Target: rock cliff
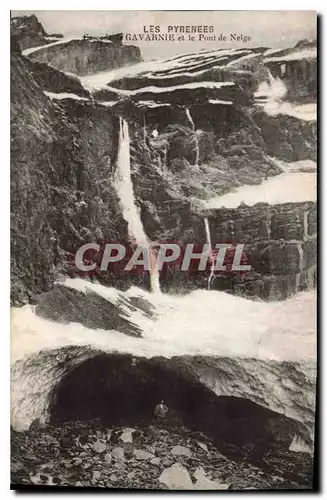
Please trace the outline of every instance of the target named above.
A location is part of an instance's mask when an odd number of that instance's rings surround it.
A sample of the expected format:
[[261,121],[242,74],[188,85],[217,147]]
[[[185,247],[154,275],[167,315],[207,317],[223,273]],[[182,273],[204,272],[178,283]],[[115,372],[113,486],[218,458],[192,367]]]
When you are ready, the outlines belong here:
[[140,48],[133,46],[117,44],[107,40],[96,40],[75,39],[68,41],[64,41],[46,46],[33,51],[29,55],[30,59],[37,62],[46,63],[57,69],[79,75],[87,75],[120,67],[137,63],[141,61],[141,57]]
[[[132,181],[146,231],[151,239],[184,243],[194,236],[200,244],[204,241],[202,200],[221,195],[244,184],[259,184],[264,180],[283,171],[273,158],[289,162],[316,158],[316,123],[285,115],[270,116],[251,102],[252,97],[237,84],[211,88],[198,83],[194,89],[182,86],[182,93],[175,93],[180,87],[176,86],[164,94],[169,106],[162,106],[160,101],[143,101],[138,93],[110,105],[103,100],[106,90],[92,96],[84,89],[79,80],[43,63],[30,61],[17,53],[12,54],[12,197],[13,301],[27,301],[35,293],[48,288],[57,272],[74,273],[71,264],[74,251],[84,242],[94,240],[127,241],[127,234],[113,185],[118,142],[117,117],[122,115],[130,122]],[[312,256],[292,277],[278,278],[277,292],[272,297],[284,297],[305,286],[301,283],[314,283],[314,250],[308,250]],[[253,276],[247,278],[246,291],[253,287],[254,296],[269,298],[272,292],[262,290],[261,269],[256,263]],[[256,216],[250,208],[227,216],[238,229],[238,219],[246,213],[256,228]],[[247,247],[251,260],[257,261],[257,253],[267,252],[267,237],[263,237],[258,249]],[[239,294],[240,284],[229,277],[222,286]],[[30,262],[26,269],[24,244],[31,249]],[[297,255],[300,238],[289,246],[292,255]],[[268,206],[261,218],[267,220],[270,212],[284,210],[277,207],[271,210]],[[26,216],[32,192],[34,197],[31,218]],[[109,284],[116,283],[115,277],[99,276]],[[216,93],[223,91],[217,103],[207,91]],[[310,268],[311,278],[295,278]],[[187,102],[198,91],[198,103]],[[243,234],[236,229],[235,241],[241,241]],[[283,238],[292,240],[292,227]],[[170,290],[171,283],[164,278],[163,286]],[[217,211],[218,219],[225,219],[224,211]],[[225,98],[244,103],[226,104]],[[27,113],[19,113],[22,101]],[[286,276],[287,259],[283,271],[277,273]],[[157,138],[151,137],[154,129],[159,131]],[[31,255],[39,255],[36,266]],[[283,244],[271,237],[278,248]],[[304,245],[314,247],[314,239]],[[297,213],[288,208],[282,213]],[[201,286],[205,286],[206,278],[202,276]],[[193,287],[200,286],[196,279]]]
[[33,47],[41,46],[53,42],[54,39],[59,39],[63,36],[59,34],[52,35],[48,35],[39,21],[37,17],[33,14],[34,15],[27,16],[11,17],[11,34],[18,44],[21,50],[24,50]]

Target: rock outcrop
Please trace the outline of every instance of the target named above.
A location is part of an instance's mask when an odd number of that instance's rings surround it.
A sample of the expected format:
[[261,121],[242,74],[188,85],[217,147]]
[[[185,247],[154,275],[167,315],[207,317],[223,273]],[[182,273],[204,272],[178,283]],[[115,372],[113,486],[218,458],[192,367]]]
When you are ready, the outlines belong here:
[[29,53],[28,57],[33,61],[49,64],[57,69],[79,75],[87,75],[99,72],[137,63],[142,60],[140,50],[138,47],[127,45],[118,45],[110,41],[98,40],[73,39],[69,41],[64,41],[40,48],[34,51]]
[[11,33],[12,37],[16,40],[21,50],[27,49],[31,47],[35,47],[45,45],[54,41],[54,39],[59,39],[63,36],[59,34],[52,35],[48,35],[41,24],[36,16],[33,14],[28,16],[11,17]]
[[54,93],[64,93],[73,94],[83,98],[89,98],[90,96],[89,92],[85,90],[78,78],[64,72],[56,69],[46,64],[33,62],[26,58],[24,58],[24,62],[27,71],[31,74],[38,85],[43,91]]
[[[283,300],[298,292],[316,287],[317,257],[317,237],[316,204],[311,202],[278,205],[258,204],[251,207],[244,206],[234,209],[222,208],[203,212],[201,217],[195,215],[188,221],[186,216],[181,222],[180,234],[184,236],[178,240],[182,248],[188,243],[196,241],[200,251],[207,240],[203,220],[204,216],[208,217],[211,235],[212,245],[229,242],[233,247],[230,254],[225,261],[227,271],[216,272],[211,284],[211,289],[222,290],[241,296],[269,300]],[[194,270],[187,272],[181,270],[181,261],[163,270],[162,282],[164,289],[168,291],[177,289],[187,291],[198,288],[207,288],[210,271],[209,263],[206,273]],[[251,271],[245,273],[233,272],[230,266],[235,254],[235,244],[244,244],[243,254],[246,259],[243,263],[251,266]],[[148,225],[149,234],[153,234],[155,223]]]
[[217,277],[216,285],[212,284],[213,288],[222,288],[240,296],[260,297],[267,300],[279,300],[284,299],[299,291],[315,288],[316,284],[317,258],[317,224],[316,203],[303,203],[301,204],[288,204],[272,206],[262,204],[252,208],[243,207],[233,210],[221,209],[209,215],[210,226],[213,240],[235,243],[244,243],[244,252],[247,257],[247,262],[251,267],[251,271],[245,276],[235,276],[229,281],[225,276]]

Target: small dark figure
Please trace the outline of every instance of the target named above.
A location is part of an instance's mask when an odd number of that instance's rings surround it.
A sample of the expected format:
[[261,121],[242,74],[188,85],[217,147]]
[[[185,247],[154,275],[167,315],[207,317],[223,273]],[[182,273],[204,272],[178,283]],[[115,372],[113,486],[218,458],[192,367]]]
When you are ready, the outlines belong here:
[[164,401],[161,401],[160,404],[156,405],[155,409],[154,410],[154,415],[157,420],[165,420],[166,415],[168,411],[168,407],[164,404]]

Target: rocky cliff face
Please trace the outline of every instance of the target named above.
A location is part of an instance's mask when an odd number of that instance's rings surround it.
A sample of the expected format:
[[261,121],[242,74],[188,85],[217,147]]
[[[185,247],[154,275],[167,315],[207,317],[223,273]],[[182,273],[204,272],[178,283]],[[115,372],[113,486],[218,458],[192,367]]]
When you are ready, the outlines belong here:
[[[144,101],[144,92],[129,95],[115,103],[102,102],[108,91],[90,96],[78,80],[43,63],[32,62],[15,53],[12,64],[12,195],[13,301],[29,300],[34,293],[48,288],[56,273],[63,272],[73,275],[72,260],[75,249],[86,241],[127,241],[127,234],[113,185],[118,142],[117,115],[125,117],[130,123],[132,176],[135,194],[140,207],[146,232],[151,239],[184,243],[195,237],[197,242],[204,242],[203,225],[203,211],[198,203],[204,199],[223,194],[243,184],[259,184],[265,179],[282,171],[272,156],[288,162],[315,158],[316,123],[285,115],[270,116],[251,103],[254,99],[236,83],[210,88],[196,82],[196,90],[177,86],[158,92],[145,93],[147,99],[156,97],[156,101]],[[253,275],[246,280],[216,280],[216,285],[238,293],[248,293],[265,298],[284,297],[314,282],[314,270],[305,279],[297,277],[314,265],[314,256],[290,272],[292,276],[286,276],[287,259],[278,277],[272,264],[269,272],[256,264]],[[244,235],[238,232],[238,220],[246,214],[256,228],[258,215],[251,208],[225,216],[223,211],[217,211],[218,220],[228,218],[236,227],[236,240],[240,242]],[[260,260],[266,246],[270,247],[269,238],[262,236],[259,249],[246,248],[251,260]],[[186,280],[177,274],[172,283],[162,276],[164,289],[175,289]],[[300,239],[288,246],[296,262]],[[206,276],[195,280],[186,287],[206,286]],[[100,279],[109,284],[118,283],[115,278],[99,274]],[[28,205],[30,196],[34,196],[33,207],[34,216],[30,219]],[[27,243],[30,249],[30,264],[26,267],[26,253],[22,250]],[[198,92],[197,102],[187,106],[188,98]],[[291,226],[283,237],[287,240],[293,240]],[[260,219],[269,220],[269,206]],[[22,101],[25,105],[26,115],[19,112]],[[155,128],[160,132],[157,138],[150,136]],[[36,266],[31,255],[39,255]],[[62,61],[73,60],[66,54]],[[271,287],[277,287],[278,292],[270,292]],[[305,248],[316,243],[305,242]],[[304,205],[300,219],[307,210]],[[286,207],[283,213],[293,212]],[[272,285],[262,284],[268,280]]]
[[[316,121],[296,117],[282,111],[272,116],[256,102],[254,90],[265,58],[274,56],[263,47],[255,50],[241,49],[177,57],[146,73],[142,72],[113,81],[89,93],[78,79],[39,60],[55,61],[55,66],[81,73],[98,70],[97,61],[111,68],[129,61],[124,56],[135,48],[119,46],[107,41],[88,39],[52,46],[32,52],[27,60],[16,49],[12,56],[12,295],[15,303],[30,301],[34,294],[48,289],[58,272],[74,276],[73,254],[81,244],[91,241],[128,241],[127,231],[114,186],[118,141],[118,117],[122,116],[129,121],[131,140],[131,163],[133,187],[146,233],[154,241],[173,241],[183,245],[188,242],[205,243],[203,218],[208,215],[214,242],[242,243],[252,270],[247,276],[215,276],[213,287],[242,295],[267,299],[283,299],[295,292],[315,286],[316,208],[314,203],[245,206],[232,209],[203,211],[203,200],[222,195],[244,184],[260,185],[265,179],[281,174],[280,160],[290,162],[316,159]],[[190,277],[176,269],[174,273],[162,274],[161,281],[164,290],[181,291],[207,286],[207,275],[196,274]],[[96,277],[110,285],[123,286],[118,277],[97,272]],[[278,57],[290,57],[312,48],[299,47],[282,52]],[[146,278],[133,276],[131,281],[143,286]]]
[[[171,231],[167,230],[170,242],[178,242],[183,249],[187,243],[197,242],[199,252],[207,241],[203,220],[204,216],[208,217],[211,235],[212,244],[227,243],[232,245],[229,267],[234,256],[236,244],[244,244],[242,264],[251,265],[251,271],[244,273],[232,272],[230,266],[227,271],[216,272],[211,284],[211,289],[221,290],[244,297],[268,300],[283,300],[302,290],[316,288],[317,245],[316,204],[311,202],[278,205],[258,204],[252,207],[242,206],[236,209],[221,209],[207,211],[197,214],[189,208],[188,213],[186,204],[176,203],[180,210],[185,214],[174,221],[178,224],[179,237],[172,222]],[[181,261],[169,266],[162,274],[162,286],[166,290],[174,293],[208,287],[208,277],[210,273],[210,264],[205,272],[193,270],[187,273],[181,270]],[[144,204],[144,222],[149,234],[154,237],[160,226],[160,210],[156,211]],[[228,264],[228,259],[224,262]]]
[[[251,271],[246,273],[233,273],[217,272],[215,277],[211,284],[212,289],[224,290],[234,294],[251,298],[259,297],[265,300],[282,300],[300,291],[315,288],[316,284],[316,259],[317,237],[316,204],[308,202],[270,206],[266,204],[259,204],[252,207],[243,206],[236,209],[226,209],[212,210],[206,213],[209,223],[213,243],[229,243],[234,246],[238,243],[244,244],[243,252],[246,257],[246,263],[251,266]],[[187,233],[194,232],[197,239],[204,243],[206,239],[203,225],[199,220],[194,230],[194,220],[189,226],[184,228]],[[172,288],[176,289],[176,280],[180,279],[182,274],[175,278],[173,273],[168,273],[167,278]],[[194,281],[200,286],[201,278],[201,272]],[[208,284],[202,274],[202,287]]]
[[[48,289],[53,279],[56,267],[62,268],[68,262],[67,254],[85,239],[104,238],[111,240],[124,239],[125,223],[122,218],[116,194],[109,174],[111,158],[115,155],[114,136],[114,117],[105,107],[89,105],[82,101],[78,108],[71,109],[68,104],[65,110],[46,96],[29,71],[30,64],[20,56],[13,55],[12,63],[11,128],[11,197],[12,217],[11,222],[12,260],[12,294],[14,302],[30,301],[33,294]],[[47,80],[47,72],[42,74],[42,86]],[[39,66],[35,66],[35,74],[39,74]],[[24,113],[20,112],[24,103]],[[50,79],[53,86],[55,80]]]
[[59,39],[63,35],[56,34],[55,37],[47,34],[38,19],[35,15],[26,16],[16,17],[11,18],[11,33],[12,37],[16,40],[19,45],[21,50],[24,50],[33,47],[41,46],[53,42],[53,38]]
[[132,46],[118,45],[110,41],[77,39],[47,46],[34,51],[29,54],[30,59],[34,61],[49,64],[57,69],[80,75],[87,75],[99,72],[118,68],[122,66],[138,63],[142,60],[140,51],[138,47]]
[[213,288],[221,286],[228,289],[236,294],[273,300],[284,299],[302,290],[311,289],[316,286],[316,252],[317,244],[316,205],[312,203],[302,203],[271,206],[258,205],[252,208],[241,208],[233,210],[220,210],[209,216],[210,226],[215,240],[245,243],[244,252],[251,267],[251,272],[244,277],[236,276],[229,281],[221,277]]

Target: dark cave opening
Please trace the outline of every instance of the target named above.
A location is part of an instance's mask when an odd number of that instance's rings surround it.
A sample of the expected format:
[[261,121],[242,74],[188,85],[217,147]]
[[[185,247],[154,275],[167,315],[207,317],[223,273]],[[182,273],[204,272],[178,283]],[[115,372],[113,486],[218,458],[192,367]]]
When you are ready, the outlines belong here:
[[201,382],[193,369],[189,358],[135,358],[131,355],[101,354],[85,361],[66,374],[52,393],[50,406],[51,422],[55,424],[71,421],[100,421],[102,425],[111,426],[130,425],[149,425],[154,423],[154,408],[163,399],[169,409],[167,420],[168,424],[185,426],[194,431],[199,431],[223,445],[239,448],[253,446],[265,452],[274,445],[289,447],[294,431],[294,421],[258,405],[247,399],[230,396],[218,396]]

